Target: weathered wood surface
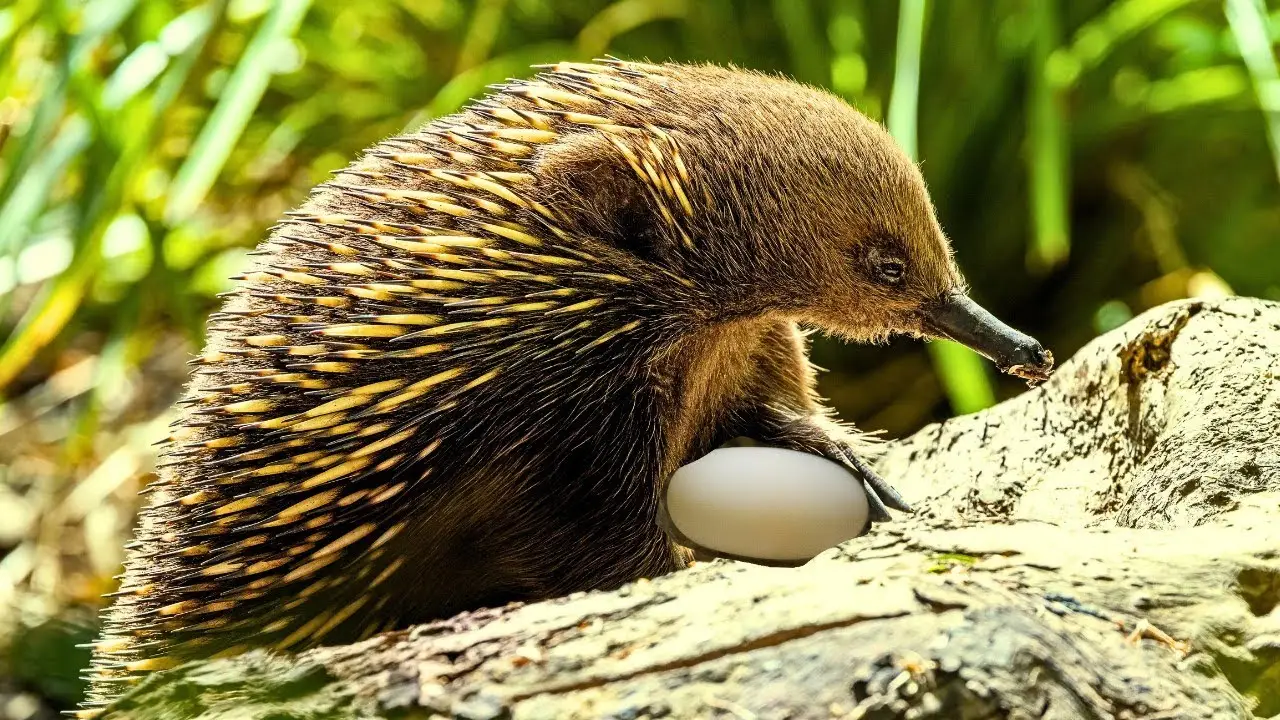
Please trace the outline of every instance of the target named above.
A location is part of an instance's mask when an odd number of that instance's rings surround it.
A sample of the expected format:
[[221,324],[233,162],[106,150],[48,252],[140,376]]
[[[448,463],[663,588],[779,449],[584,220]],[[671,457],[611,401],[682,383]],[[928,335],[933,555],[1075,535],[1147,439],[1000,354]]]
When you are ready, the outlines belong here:
[[948,421],[888,446],[879,467],[922,510],[917,516],[877,528],[795,570],[716,562],[611,592],[586,594],[528,606],[481,611],[354,645],[281,658],[255,653],[229,660],[193,664],[152,677],[115,706],[114,718],[318,718],[427,717],[548,719],[595,718],[1247,718],[1280,716],[1280,305],[1255,299],[1177,302],[1152,311],[1086,346],[1044,386],[983,413]]

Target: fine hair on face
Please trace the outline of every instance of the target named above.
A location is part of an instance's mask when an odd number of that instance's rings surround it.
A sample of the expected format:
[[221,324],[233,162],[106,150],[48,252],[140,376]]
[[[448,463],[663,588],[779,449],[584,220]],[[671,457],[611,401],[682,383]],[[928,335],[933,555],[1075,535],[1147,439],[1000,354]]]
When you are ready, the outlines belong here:
[[853,340],[875,341],[895,332],[921,334],[920,309],[964,287],[919,171],[881,126],[829,93],[775,77],[709,66],[683,68],[640,114],[678,143],[682,165],[704,193],[686,193],[691,213],[664,213],[619,155],[616,145],[627,141],[587,133],[546,148],[538,159],[539,175],[549,180],[557,198],[574,205],[588,230],[649,260],[697,277],[716,295],[723,314],[777,313]]

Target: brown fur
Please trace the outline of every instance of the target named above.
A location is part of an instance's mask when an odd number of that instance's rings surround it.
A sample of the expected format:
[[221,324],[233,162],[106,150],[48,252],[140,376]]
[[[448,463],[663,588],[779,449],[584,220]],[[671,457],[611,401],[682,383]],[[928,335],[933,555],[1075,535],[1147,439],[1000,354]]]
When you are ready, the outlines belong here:
[[[151,506],[145,510],[95,657],[90,706],[107,701],[143,673],[184,660],[263,646],[286,650],[344,641],[481,605],[605,587],[682,568],[689,554],[662,531],[660,499],[673,470],[737,435],[823,454],[871,478],[852,450],[856,438],[835,425],[816,399],[799,323],[863,342],[921,330],[920,308],[962,285],[919,172],[881,127],[829,94],[774,77],[707,66],[618,64],[563,66],[415,133],[386,141],[324,185],[261,246],[259,259],[214,320]],[[902,279],[887,279],[886,263],[901,263]],[[559,110],[590,114],[608,123],[558,115]],[[446,249],[441,236],[471,238]],[[368,336],[374,325],[398,336]]]

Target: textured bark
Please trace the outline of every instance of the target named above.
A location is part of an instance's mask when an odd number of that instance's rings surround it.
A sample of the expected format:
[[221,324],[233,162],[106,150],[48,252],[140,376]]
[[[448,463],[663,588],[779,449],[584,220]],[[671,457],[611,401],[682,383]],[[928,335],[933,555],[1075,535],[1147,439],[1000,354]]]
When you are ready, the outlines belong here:
[[528,606],[479,611],[352,646],[317,650],[293,658],[254,653],[230,660],[193,664],[151,677],[114,707],[117,717],[379,717],[538,718],[1030,718],[1244,718],[1280,716],[1280,305],[1254,299],[1166,304],[1089,344],[1044,386],[988,411],[942,423],[888,446],[879,467],[923,511],[842,545],[798,569],[772,569],[719,561],[613,592],[584,594]]

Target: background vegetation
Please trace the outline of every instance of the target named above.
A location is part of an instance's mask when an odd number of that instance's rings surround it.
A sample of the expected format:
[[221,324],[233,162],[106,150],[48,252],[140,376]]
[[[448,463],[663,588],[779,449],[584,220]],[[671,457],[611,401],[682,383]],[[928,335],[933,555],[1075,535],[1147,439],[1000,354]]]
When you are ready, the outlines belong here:
[[[31,718],[75,702],[85,652],[71,645],[90,636],[95,597],[112,586],[139,489],[151,470],[151,443],[161,436],[216,296],[266,229],[314,185],[378,139],[450,112],[494,82],[529,74],[529,64],[601,56],[719,62],[784,73],[831,89],[887,125],[919,159],[977,299],[1066,358],[1087,339],[1158,303],[1181,297],[1232,292],[1280,299],[1280,84],[1274,52],[1280,13],[1255,0],[370,0],[10,0],[0,6],[0,674],[0,717]],[[897,435],[957,412],[972,411],[1021,389],[950,345],[907,343],[865,350],[818,342],[816,360],[829,370],[822,387],[846,419]]]

